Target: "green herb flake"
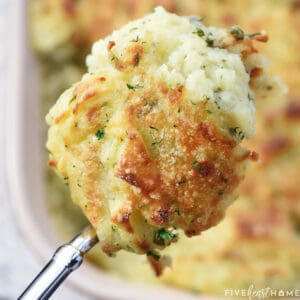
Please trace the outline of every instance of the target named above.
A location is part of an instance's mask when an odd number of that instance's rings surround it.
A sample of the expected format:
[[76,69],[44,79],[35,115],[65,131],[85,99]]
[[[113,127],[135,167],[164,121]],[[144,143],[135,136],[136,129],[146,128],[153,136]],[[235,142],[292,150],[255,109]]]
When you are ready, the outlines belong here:
[[200,37],[206,36],[205,35],[204,31],[200,28],[196,28],[196,32],[195,30],[193,33],[198,35]]
[[136,85],[131,85],[127,83],[127,88],[131,90],[139,89],[143,88],[143,86],[138,84]]
[[253,33],[246,34],[244,35],[250,38],[257,36],[263,35],[263,33],[261,32],[257,32]]
[[75,95],[73,95],[69,102],[69,104],[76,100],[77,96]]
[[182,180],[178,181],[178,185],[182,185],[186,183],[186,180],[184,179],[180,179]]
[[147,254],[147,256],[151,256],[154,260],[159,261],[160,257],[159,255],[151,251],[148,251]]
[[163,229],[160,229],[156,232],[154,237],[154,241],[156,244],[163,245],[170,242],[171,241],[177,238],[177,235],[166,230],[167,229],[161,228]]
[[205,109],[205,112],[208,114],[212,114],[212,111],[211,111],[207,109]]
[[245,34],[244,32],[239,26],[235,25],[233,27],[232,25],[230,32],[233,37],[237,40],[243,40],[245,38]]
[[213,47],[214,45],[214,40],[212,38],[208,37],[206,37],[206,42],[208,47]]
[[149,128],[154,130],[157,131],[159,130],[157,128],[153,126],[149,126]]
[[180,210],[179,208],[176,208],[174,212],[175,212],[175,215],[176,213],[179,217],[181,215]]
[[97,138],[99,140],[103,138],[105,134],[105,132],[104,128],[100,128],[99,131],[98,129],[95,135]]
[[75,126],[77,129],[78,125],[78,122],[75,122],[74,124],[74,128]]
[[138,42],[139,40],[139,36],[136,36],[136,38],[132,40],[129,41],[131,42]]
[[230,135],[234,137],[240,141],[242,141],[243,140],[245,136],[243,132],[240,127],[232,127],[234,128],[229,128],[229,131]]
[[212,37],[212,33],[209,32],[207,36],[204,31],[200,28],[196,28],[196,29],[193,33],[198,35],[200,38],[204,39],[208,47],[213,47],[214,45],[214,41]]
[[[156,147],[158,145],[164,140],[165,136],[165,131],[163,128],[163,131],[161,135],[160,134],[161,138],[158,140],[156,140],[151,143],[152,148],[153,147]],[[152,134],[151,134],[153,139],[156,139],[156,137]]]
[[199,171],[199,173],[204,173],[204,170],[201,166],[199,162],[195,161],[193,162],[192,163],[192,167],[193,167]]
[[113,232],[116,232],[117,231],[117,227],[114,225],[112,225],[111,228]]
[[158,145],[162,142],[163,139],[160,139],[162,140],[152,142],[151,145],[153,147],[157,146]]

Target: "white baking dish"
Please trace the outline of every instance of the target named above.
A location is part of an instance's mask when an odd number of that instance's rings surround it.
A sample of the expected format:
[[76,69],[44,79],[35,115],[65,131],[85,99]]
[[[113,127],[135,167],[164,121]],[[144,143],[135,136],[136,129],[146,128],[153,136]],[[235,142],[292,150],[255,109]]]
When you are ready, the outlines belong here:
[[[7,163],[7,169],[10,187],[11,202],[15,212],[17,222],[25,237],[45,262],[50,258],[54,251],[62,242],[54,229],[46,209],[45,184],[43,177],[44,160],[42,156],[45,141],[40,128],[41,120],[38,87],[39,87],[35,60],[28,46],[26,19],[26,1],[12,0],[13,9],[11,21],[11,43],[10,47],[14,60],[11,65],[9,93],[10,97],[7,103],[6,121],[7,127],[6,143]],[[92,298],[103,299],[136,299],[140,300],[155,299],[207,299],[207,297],[198,297],[189,293],[180,292],[173,289],[160,286],[147,286],[139,284],[129,283],[123,280],[117,279],[103,272],[86,261],[76,272],[69,277],[68,282],[83,291]]]

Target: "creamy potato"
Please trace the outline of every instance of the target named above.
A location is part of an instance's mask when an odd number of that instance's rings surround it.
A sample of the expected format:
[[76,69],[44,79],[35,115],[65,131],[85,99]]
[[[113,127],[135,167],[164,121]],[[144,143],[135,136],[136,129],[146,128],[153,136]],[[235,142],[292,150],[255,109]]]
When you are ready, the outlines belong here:
[[103,251],[110,255],[122,249],[138,253],[146,253],[157,274],[161,273],[161,259],[157,251],[176,241],[181,230],[189,237],[196,235],[220,222],[227,208],[236,197],[235,190],[244,175],[247,160],[257,160],[257,154],[239,146],[244,137],[250,138],[255,130],[255,110],[253,102],[253,90],[259,91],[272,84],[272,94],[281,88],[279,81],[271,77],[266,69],[266,59],[257,53],[253,45],[253,40],[267,42],[267,37],[263,32],[247,36],[237,25],[228,30],[204,26],[197,18],[180,17],[167,12],[162,8],[157,8],[153,13],[129,24],[94,44],[91,55],[87,57],[88,72],[81,80],[63,94],[47,116],[47,121],[50,126],[47,146],[50,153],[50,165],[56,168],[70,188],[73,200],[79,205],[97,232]]

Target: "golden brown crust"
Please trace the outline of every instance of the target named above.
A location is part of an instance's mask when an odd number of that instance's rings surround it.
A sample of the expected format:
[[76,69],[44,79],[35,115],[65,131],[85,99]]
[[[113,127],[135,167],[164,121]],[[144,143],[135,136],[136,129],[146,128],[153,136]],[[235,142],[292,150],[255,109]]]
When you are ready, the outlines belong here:
[[[156,247],[162,247],[152,236],[158,228],[182,228],[188,237],[196,235],[215,225],[223,218],[225,209],[235,199],[232,195],[243,176],[241,171],[246,160],[253,159],[254,154],[241,148],[228,133],[219,129],[214,116],[206,112],[206,103],[202,104],[196,110],[184,93],[185,87],[181,85],[175,89],[170,89],[160,80],[150,77],[141,89],[130,90],[123,82],[119,81],[121,75],[104,73],[91,75],[73,87],[68,100],[68,110],[64,112],[64,118],[55,119],[55,123],[67,146],[64,150],[71,160],[64,172],[60,164],[50,164],[67,176],[76,201],[80,204],[92,225],[99,229],[106,222],[116,227],[115,238],[124,231],[131,237],[130,247],[139,252],[147,252]],[[106,178],[109,170],[108,162],[100,157],[107,139],[112,143],[118,142],[123,149],[112,164],[112,177]],[[113,190],[122,190],[123,204],[109,213],[107,205],[113,196]],[[105,252],[110,254],[125,246],[120,242],[113,242],[110,238],[102,240],[102,247]],[[139,211],[142,218],[151,229],[147,236],[141,235],[133,216]],[[119,111],[112,109],[122,104],[122,117],[116,121],[114,115]],[[158,275],[161,271],[161,264],[149,258]],[[130,61],[129,66],[134,67],[132,52],[128,53],[129,60],[125,56],[123,61]],[[122,87],[121,94],[115,95],[112,85]],[[110,133],[115,128],[121,129],[119,138]],[[127,99],[123,104],[110,102],[116,99]],[[96,134],[102,127],[103,137]],[[55,152],[51,161],[58,157]],[[73,163],[77,168],[70,168]]]
[[[125,50],[123,59],[116,57],[112,51],[110,53],[110,59],[113,63],[115,67],[118,71],[125,72],[131,71],[133,68],[138,66],[139,62],[142,57],[144,51],[144,47],[137,43],[133,43],[135,44],[131,45],[126,49]],[[110,41],[108,45],[109,50],[112,50],[111,49]]]

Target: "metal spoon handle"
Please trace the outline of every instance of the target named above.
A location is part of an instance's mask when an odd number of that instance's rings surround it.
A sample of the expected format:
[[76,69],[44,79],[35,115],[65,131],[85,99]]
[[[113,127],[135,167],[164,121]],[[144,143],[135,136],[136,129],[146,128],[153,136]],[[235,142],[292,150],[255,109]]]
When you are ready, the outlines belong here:
[[83,257],[98,241],[97,235],[92,227],[88,226],[67,244],[58,248],[49,262],[30,284],[23,293],[19,296],[18,300],[36,300],[34,299],[44,300],[48,299],[59,286],[64,281],[68,275],[79,267],[83,261]]

